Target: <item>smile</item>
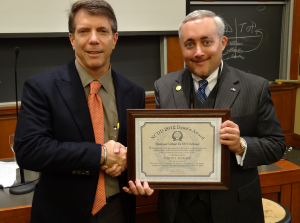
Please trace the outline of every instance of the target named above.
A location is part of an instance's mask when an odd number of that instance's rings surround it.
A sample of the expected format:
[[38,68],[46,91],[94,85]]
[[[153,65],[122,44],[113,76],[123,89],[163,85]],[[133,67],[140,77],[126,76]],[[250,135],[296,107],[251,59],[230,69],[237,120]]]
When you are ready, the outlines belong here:
[[198,64],[199,64],[203,63],[211,58],[208,58],[204,60],[198,60],[200,61],[194,60],[191,61]]
[[89,54],[96,54],[94,55],[99,54],[103,51],[85,51]]

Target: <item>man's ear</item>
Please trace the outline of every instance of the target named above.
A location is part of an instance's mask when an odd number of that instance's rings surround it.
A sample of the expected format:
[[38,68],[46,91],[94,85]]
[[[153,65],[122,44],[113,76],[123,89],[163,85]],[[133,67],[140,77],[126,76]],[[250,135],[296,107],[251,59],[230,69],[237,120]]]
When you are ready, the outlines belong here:
[[72,33],[69,33],[69,37],[73,50],[75,50],[75,46],[74,41],[75,38],[74,38]]
[[118,38],[118,33],[115,33],[113,37],[113,48],[112,48],[114,51]]
[[228,41],[227,37],[223,36],[222,39],[221,44],[222,42],[222,52],[224,50],[226,46]]

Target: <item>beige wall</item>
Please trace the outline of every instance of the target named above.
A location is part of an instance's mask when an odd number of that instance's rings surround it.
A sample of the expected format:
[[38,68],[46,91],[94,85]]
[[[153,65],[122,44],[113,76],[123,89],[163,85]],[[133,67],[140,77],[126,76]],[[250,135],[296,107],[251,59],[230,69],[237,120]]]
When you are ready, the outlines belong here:
[[[295,133],[299,135],[300,135],[300,88],[297,89],[296,102],[295,118],[294,133]],[[300,80],[300,75],[298,78],[299,82]]]

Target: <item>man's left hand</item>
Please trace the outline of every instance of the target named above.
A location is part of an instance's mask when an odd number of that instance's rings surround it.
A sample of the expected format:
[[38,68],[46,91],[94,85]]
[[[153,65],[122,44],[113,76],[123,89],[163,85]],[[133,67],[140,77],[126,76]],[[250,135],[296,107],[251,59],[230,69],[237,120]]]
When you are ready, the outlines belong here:
[[121,175],[122,171],[123,173],[122,168],[122,166],[120,166],[116,163],[111,167],[110,168],[106,165],[102,166],[101,168],[104,172],[105,170],[105,173],[113,177],[117,177],[117,176]]
[[228,120],[224,122],[223,122],[221,126],[220,135],[220,140],[221,144],[226,145],[227,145],[230,151],[234,153],[235,153],[239,150],[240,146],[240,133],[239,126],[233,122]]
[[123,187],[123,189],[124,191],[130,194],[138,195],[143,196],[151,196],[153,194],[154,190],[150,188],[147,182],[144,182],[142,186],[141,182],[138,179],[137,181],[136,179],[135,184],[131,181],[129,181],[129,187],[131,188]]

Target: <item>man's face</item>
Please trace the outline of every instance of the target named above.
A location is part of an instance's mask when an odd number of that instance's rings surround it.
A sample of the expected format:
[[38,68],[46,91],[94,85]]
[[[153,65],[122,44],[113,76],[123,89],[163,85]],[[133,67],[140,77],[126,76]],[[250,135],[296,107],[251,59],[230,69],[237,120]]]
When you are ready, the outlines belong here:
[[77,60],[81,66],[93,76],[101,77],[103,75],[108,71],[110,62],[110,56],[112,51],[115,47],[118,37],[117,33],[113,34],[109,19],[105,16],[99,15],[91,15],[87,13],[83,10],[80,10],[75,17],[75,30],[74,35],[68,34]]
[[186,65],[191,72],[196,75],[204,79],[205,79],[213,72],[218,68],[221,62],[222,57],[222,53],[227,43],[227,38],[223,37],[220,43],[219,37],[214,19],[209,17],[205,17],[205,18],[193,20],[186,23],[182,26],[181,31],[181,49],[184,59]]

